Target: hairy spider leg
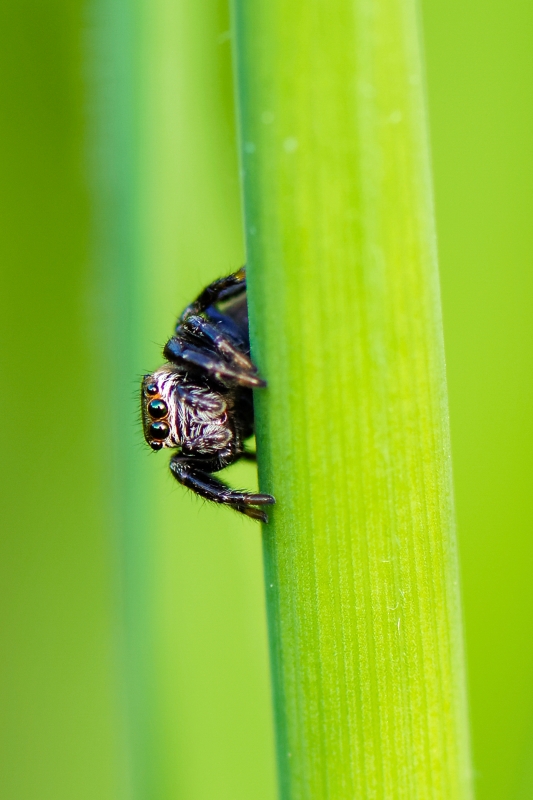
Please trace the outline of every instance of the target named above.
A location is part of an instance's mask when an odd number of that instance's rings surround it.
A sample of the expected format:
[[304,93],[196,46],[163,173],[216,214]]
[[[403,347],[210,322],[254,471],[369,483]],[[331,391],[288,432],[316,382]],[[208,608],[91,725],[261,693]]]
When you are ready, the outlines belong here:
[[244,266],[236,272],[226,277],[214,281],[201,292],[193,303],[186,308],[178,319],[177,327],[190,316],[197,315],[204,313],[210,306],[219,301],[233,296],[246,289],[246,272]]
[[214,306],[210,306],[205,312],[205,318],[217,328],[219,332],[224,334],[237,347],[249,355],[248,324],[246,294],[230,299],[230,305],[225,307],[223,311]]
[[204,498],[220,504],[228,505],[237,511],[255,519],[267,522],[268,518],[267,513],[253,506],[271,505],[276,501],[271,495],[252,493],[232,489],[222,482],[211,475],[197,468],[192,460],[179,456],[174,456],[170,461],[170,470],[179,483],[185,486]]
[[205,339],[214,348],[215,352],[221,355],[231,364],[235,367],[253,374],[257,374],[257,369],[246,354],[233,342],[228,334],[221,332],[219,328],[209,320],[199,316],[191,316],[179,326],[177,334],[185,332],[196,338]]
[[195,366],[218,379],[222,383],[236,384],[244,387],[257,388],[266,386],[266,382],[254,373],[232,366],[221,356],[216,353],[207,352],[202,348],[189,343],[178,336],[174,336],[166,344],[163,353],[167,360],[178,365],[184,363]]
[[247,450],[243,450],[240,455],[240,459],[244,459],[243,460],[256,462],[257,460],[257,456],[256,452],[249,451]]

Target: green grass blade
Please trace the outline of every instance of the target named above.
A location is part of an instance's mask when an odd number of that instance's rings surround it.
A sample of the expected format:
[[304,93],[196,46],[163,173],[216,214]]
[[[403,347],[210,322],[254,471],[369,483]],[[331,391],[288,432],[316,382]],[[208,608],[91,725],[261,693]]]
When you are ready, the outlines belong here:
[[261,486],[278,500],[264,538],[266,582],[278,741],[278,764],[283,798],[469,798],[469,756],[443,351],[434,229],[414,3],[398,0],[327,4],[294,2],[236,3],[234,7],[253,350],[270,389],[257,398]]
[[[100,186],[102,253],[99,259],[106,268],[108,302],[113,303],[112,367],[105,390],[117,409],[117,421],[109,430],[105,445],[113,447],[117,479],[113,492],[122,540],[124,599],[124,687],[128,697],[132,794],[135,800],[184,797],[188,800],[269,800],[275,792],[259,527],[228,509],[206,503],[173,481],[168,468],[169,453],[152,453],[144,443],[138,416],[140,375],[162,364],[161,347],[172,332],[178,314],[208,282],[241,266],[244,258],[238,176],[228,8],[223,0],[189,3],[171,0],[126,4],[121,0],[99,0],[100,89]],[[228,478],[253,486],[254,471],[249,463]]]
[[4,386],[0,399],[2,417],[0,479],[0,793],[2,799],[125,800],[121,710],[116,693],[114,581],[102,422],[102,367],[99,348],[94,346],[96,308],[91,291],[94,279],[88,247],[92,232],[91,205],[87,187],[86,138],[85,37],[87,32],[86,3],[81,0],[54,0],[46,4],[34,1],[0,5],[0,147],[2,154],[0,169],[0,358]]

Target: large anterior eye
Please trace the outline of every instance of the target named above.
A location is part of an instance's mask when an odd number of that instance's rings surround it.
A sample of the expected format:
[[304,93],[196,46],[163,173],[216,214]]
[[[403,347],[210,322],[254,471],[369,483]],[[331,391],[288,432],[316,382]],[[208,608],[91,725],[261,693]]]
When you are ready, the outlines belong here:
[[153,399],[148,405],[148,412],[150,416],[154,419],[160,419],[166,416],[168,412],[167,404],[163,400],[157,399]]
[[155,422],[150,425],[149,433],[151,438],[157,440],[163,440],[167,438],[169,434],[170,430],[168,425],[164,422]]

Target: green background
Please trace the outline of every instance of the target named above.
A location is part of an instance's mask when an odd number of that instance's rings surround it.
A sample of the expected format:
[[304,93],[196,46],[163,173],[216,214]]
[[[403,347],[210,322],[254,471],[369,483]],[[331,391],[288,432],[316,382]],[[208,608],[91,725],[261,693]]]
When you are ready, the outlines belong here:
[[[0,599],[0,796],[7,800],[93,798],[273,799],[273,752],[258,528],[220,508],[210,509],[172,484],[164,457],[145,452],[137,419],[137,376],[154,366],[177,311],[212,277],[230,271],[243,260],[233,114],[228,9],[219,0],[81,3],[76,0],[25,1],[0,7],[0,212],[2,415]],[[422,1],[439,242],[477,795],[480,800],[533,797],[533,609],[531,497],[531,313],[533,270],[532,6],[523,0],[507,4]],[[250,484],[253,471],[232,475],[235,482]]]
[[532,466],[533,457],[532,396],[533,329],[531,307],[533,296],[533,95],[533,7],[521,0],[504,5],[497,3],[441,3],[425,0],[423,10],[446,352],[449,384],[453,460],[464,604],[474,766],[478,798],[533,798],[533,582],[530,575],[533,563]]

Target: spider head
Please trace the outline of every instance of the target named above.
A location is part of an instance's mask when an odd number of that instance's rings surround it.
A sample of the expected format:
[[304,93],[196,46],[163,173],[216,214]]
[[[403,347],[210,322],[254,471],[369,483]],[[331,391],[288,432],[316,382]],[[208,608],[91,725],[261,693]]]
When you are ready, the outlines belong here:
[[175,377],[169,369],[161,368],[155,372],[144,376],[141,385],[141,414],[145,439],[153,450],[159,450],[165,447],[175,447],[180,443],[176,424],[177,416],[175,395],[174,391]]

